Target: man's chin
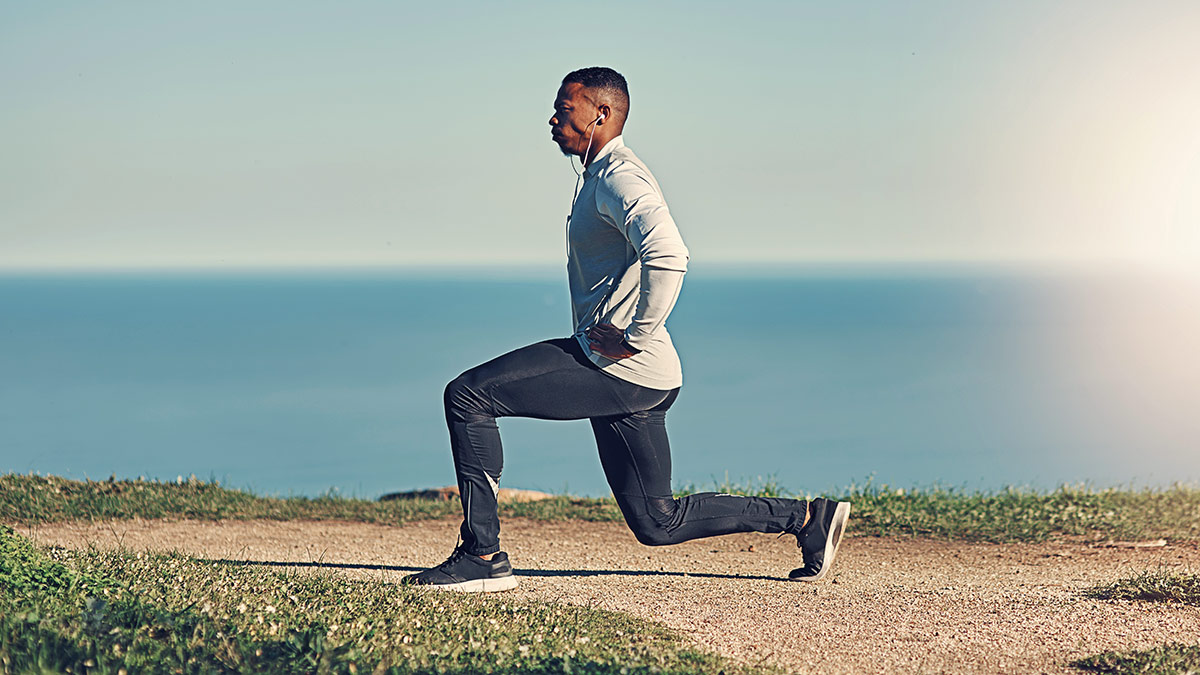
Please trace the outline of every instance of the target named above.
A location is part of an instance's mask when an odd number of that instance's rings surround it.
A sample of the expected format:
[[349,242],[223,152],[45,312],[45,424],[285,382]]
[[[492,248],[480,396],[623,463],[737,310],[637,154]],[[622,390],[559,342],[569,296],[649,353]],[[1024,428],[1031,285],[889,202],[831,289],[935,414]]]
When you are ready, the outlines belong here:
[[557,146],[564,157],[570,157],[576,154],[571,151],[565,146],[563,142],[556,139],[552,139]]

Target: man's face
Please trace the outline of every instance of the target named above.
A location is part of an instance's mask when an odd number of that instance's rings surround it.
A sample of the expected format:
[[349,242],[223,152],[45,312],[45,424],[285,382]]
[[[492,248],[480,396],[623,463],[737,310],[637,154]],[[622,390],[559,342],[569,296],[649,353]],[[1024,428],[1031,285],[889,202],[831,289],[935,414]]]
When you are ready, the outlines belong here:
[[549,120],[552,138],[566,156],[575,155],[582,156],[587,147],[589,133],[594,131],[593,124],[599,114],[597,106],[587,95],[585,87],[578,83],[566,83],[559,88],[554,105],[555,112]]

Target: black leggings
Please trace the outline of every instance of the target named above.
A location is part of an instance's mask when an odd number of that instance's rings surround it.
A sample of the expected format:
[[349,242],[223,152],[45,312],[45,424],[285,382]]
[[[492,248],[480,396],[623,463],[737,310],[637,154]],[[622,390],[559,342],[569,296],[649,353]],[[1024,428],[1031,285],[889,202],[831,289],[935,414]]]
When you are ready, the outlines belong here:
[[671,460],[664,416],[677,397],[680,389],[659,390],[643,387],[605,374],[585,356],[581,347],[574,337],[544,341],[512,351],[467,371],[448,384],[443,398],[464,514],[461,532],[466,552],[481,556],[500,550],[496,493],[503,463],[502,447],[496,418],[512,416],[556,420],[590,419],[597,442],[601,462],[614,496],[628,524],[639,541],[647,545],[663,545],[734,532],[794,532],[802,526],[808,503],[802,500],[749,497],[705,492],[675,499],[670,488]]

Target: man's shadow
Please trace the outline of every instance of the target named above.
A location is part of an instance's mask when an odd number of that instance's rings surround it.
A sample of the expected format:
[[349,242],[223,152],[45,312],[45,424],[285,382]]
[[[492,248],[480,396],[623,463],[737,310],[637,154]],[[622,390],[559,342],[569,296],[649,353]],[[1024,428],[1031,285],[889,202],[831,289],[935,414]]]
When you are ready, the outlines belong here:
[[[683,577],[741,580],[781,581],[786,578],[757,575],[745,575],[696,572],[633,570],[569,570],[547,569],[514,569],[514,575],[526,577],[584,577],[611,576],[648,577],[652,576]],[[425,569],[420,567],[355,563],[305,562],[218,559],[199,559],[203,562],[235,566],[262,566],[267,567],[366,570],[406,572],[419,572]]]

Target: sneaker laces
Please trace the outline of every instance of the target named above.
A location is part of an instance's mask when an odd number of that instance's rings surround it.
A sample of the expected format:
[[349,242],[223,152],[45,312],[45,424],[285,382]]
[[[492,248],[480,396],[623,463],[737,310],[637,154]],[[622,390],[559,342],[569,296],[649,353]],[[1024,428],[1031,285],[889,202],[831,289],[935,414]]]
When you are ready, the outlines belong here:
[[438,569],[445,568],[453,565],[459,561],[464,556],[468,554],[462,546],[457,546],[446,560],[437,566]]

